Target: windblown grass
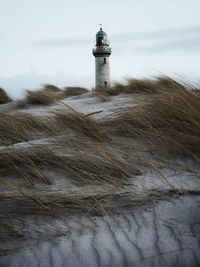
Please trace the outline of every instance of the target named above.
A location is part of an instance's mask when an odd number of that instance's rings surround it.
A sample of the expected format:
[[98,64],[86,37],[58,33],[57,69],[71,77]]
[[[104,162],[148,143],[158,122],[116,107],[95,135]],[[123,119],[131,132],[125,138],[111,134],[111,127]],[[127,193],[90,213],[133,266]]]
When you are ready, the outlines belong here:
[[56,135],[56,130],[54,125],[52,119],[45,117],[35,116],[30,114],[22,113],[15,111],[0,111],[0,144],[7,144],[18,143],[22,141],[34,140],[43,136]]
[[21,100],[18,100],[17,105],[18,108],[27,108],[31,106],[29,105],[51,105],[64,98],[63,93],[63,91],[58,87],[54,85],[50,84],[44,84],[42,88],[42,89],[35,91],[29,91],[29,89],[26,93],[26,98]]
[[113,88],[113,91],[116,91],[119,95],[119,93],[130,94],[140,93],[151,94],[157,93],[160,87],[159,86],[156,80],[148,79],[128,79],[126,84],[116,83]]
[[27,91],[26,98],[26,100],[27,104],[36,105],[49,105],[53,104],[58,101],[64,98],[63,91],[59,88],[53,85],[49,84],[45,84],[42,89],[35,91]]
[[78,87],[65,87],[63,90],[58,87],[51,84],[44,84],[42,88],[40,90],[34,91],[30,91],[28,90],[26,94],[26,98],[24,100],[18,101],[18,106],[19,108],[23,108],[32,105],[51,105],[62,99],[72,96],[75,96],[83,94],[89,92],[86,88]]
[[105,102],[109,101],[111,100],[111,96],[115,96],[123,93],[124,94],[147,93],[147,92],[152,94],[153,93],[157,92],[158,84],[156,84],[155,80],[145,79],[141,80],[137,79],[129,79],[126,84],[119,83],[115,83],[112,87],[99,87],[93,90],[92,93],[95,97],[97,97],[100,101]]
[[[64,214],[68,215],[80,213],[82,214],[85,213],[96,215],[106,215],[106,209],[109,207],[108,202],[116,203],[121,197],[125,196],[125,194],[119,190],[117,191],[114,189],[107,189],[103,191],[99,191],[91,192],[93,191],[86,192],[72,193],[72,192],[65,195],[52,195],[46,194],[41,196],[33,191],[18,186],[16,183],[12,182],[13,183],[4,183],[12,190],[14,194],[6,197],[0,194],[0,198],[1,202],[0,207],[4,213],[9,206],[11,216],[22,216],[30,214],[35,214],[53,215],[55,216]],[[13,207],[16,205],[19,207],[17,210]],[[128,197],[126,193],[126,198]]]
[[59,100],[63,99],[63,95],[56,91],[56,92],[52,90],[46,89],[42,89],[38,91],[27,91],[26,99],[28,104],[35,105],[49,105],[53,104]]
[[67,108],[56,112],[50,116],[37,116],[26,113],[15,111],[0,111],[0,144],[4,145],[16,143],[44,138],[51,136],[67,135],[67,132],[70,130],[81,137],[89,138],[98,141],[103,141],[109,138],[102,127],[96,122],[96,120],[68,106]]
[[7,177],[12,176],[21,178],[27,181],[28,183],[33,185],[36,182],[41,182],[45,183],[50,184],[50,180],[48,178],[44,173],[43,168],[45,165],[45,159],[46,153],[50,153],[49,152],[48,150],[44,151],[44,150],[38,147],[36,148],[38,149],[31,149],[31,147],[27,148],[23,148],[7,150],[8,151],[1,150],[0,153],[0,170],[3,175]]
[[83,94],[90,92],[85,88],[81,87],[65,87],[63,91],[64,98],[65,97],[75,96]]
[[[0,168],[2,173],[7,176],[17,175],[32,184],[38,181],[41,182],[50,183],[50,179],[45,175],[45,170],[51,170],[64,172],[67,178],[84,183],[89,182],[106,182],[111,184],[122,179],[138,172],[134,166],[131,167],[130,161],[128,159],[120,149],[115,148],[110,145],[112,138],[107,135],[102,126],[90,117],[69,107],[63,110],[58,111],[53,115],[48,117],[36,116],[24,113],[16,112],[1,112],[0,121],[1,130],[0,135],[1,144],[10,144],[33,140],[50,136],[61,136],[60,142],[58,139],[53,142],[54,152],[48,148],[48,143],[42,146],[31,143],[27,144],[23,143],[15,147],[5,147],[0,150]],[[69,130],[71,130],[71,134],[69,137]],[[57,145],[60,149],[57,151]]]
[[82,184],[107,182],[109,184],[123,183],[123,179],[127,178],[138,173],[138,171],[135,167],[131,165],[131,161],[126,156],[123,152],[115,148],[110,147],[104,143],[104,145],[95,143],[87,142],[83,139],[83,143],[81,143],[81,138],[79,141],[79,145],[74,143],[71,147],[61,144],[58,150],[54,152],[45,145],[30,145],[27,147],[18,147],[10,149],[0,149],[0,170],[3,175],[7,177],[13,176],[21,177],[31,184],[38,182],[50,183],[51,179],[47,177],[46,172],[47,170],[51,171],[52,170],[57,172],[59,177],[60,172],[69,180],[76,183]]
[[187,84],[185,84],[185,86],[181,83],[167,76],[159,76],[152,79],[137,79],[131,78],[127,79],[125,83],[121,83],[119,82],[115,83],[112,87],[102,87],[98,88],[93,91],[93,94],[98,97],[103,101],[107,101],[110,100],[110,96],[114,96],[120,94],[134,94],[155,95],[160,94],[170,91],[168,92],[173,92],[179,89],[180,88],[184,89]]
[[98,97],[99,100],[103,102],[109,101],[111,96],[114,96],[119,94],[119,93],[118,91],[111,87],[101,87],[94,89],[92,92],[93,95],[97,97]]
[[[179,193],[173,190],[165,191],[167,190],[159,190],[157,191],[153,190],[148,192],[140,191],[134,194],[126,191],[115,188],[112,189],[108,188],[103,191],[99,190],[95,191],[81,192],[73,192],[63,195],[58,194],[54,195],[50,194],[40,195],[32,190],[18,186],[15,182],[4,182],[13,192],[12,194],[7,196],[0,194],[0,209],[5,213],[9,206],[10,215],[15,216],[22,216],[30,214],[30,213],[35,215],[39,214],[48,215],[54,215],[54,216],[66,214],[66,215],[77,214],[81,214],[85,213],[95,215],[108,215],[105,213],[114,211],[127,206],[127,203],[132,206],[138,207],[160,200],[165,200],[172,196],[177,196]],[[182,193],[195,194],[199,195],[200,191],[184,190]],[[19,208],[16,209],[16,204]]]
[[200,98],[196,90],[188,89],[182,85],[172,81],[160,80],[163,85],[167,87],[168,82],[174,86],[174,88],[169,88],[161,94],[158,95],[146,100],[142,105],[127,109],[123,112],[114,120],[108,123],[110,128],[116,128],[116,133],[128,136],[139,136],[141,137],[159,141],[159,143],[165,145],[170,149],[175,150],[196,152],[200,150]]
[[82,113],[77,111],[74,109],[70,107],[67,108],[69,109],[65,109],[61,111],[55,112],[57,123],[61,125],[64,127],[70,128],[82,135],[86,137],[88,137],[97,141],[102,141],[106,139],[106,134],[104,131],[103,127],[99,126],[99,124],[92,118]]
[[50,84],[44,84],[42,89],[45,91],[52,92],[52,93],[61,92],[62,90],[58,87],[54,85]]
[[11,102],[12,100],[5,91],[4,89],[0,88],[0,104],[3,104]]
[[127,79],[127,81],[125,84],[117,83],[113,86],[112,90],[118,92],[116,93],[133,94],[142,94],[155,95],[164,93],[169,92],[174,92],[177,90],[182,89],[184,90],[187,85],[186,83],[185,86],[181,83],[167,76],[159,76],[152,79],[132,79],[134,78]]

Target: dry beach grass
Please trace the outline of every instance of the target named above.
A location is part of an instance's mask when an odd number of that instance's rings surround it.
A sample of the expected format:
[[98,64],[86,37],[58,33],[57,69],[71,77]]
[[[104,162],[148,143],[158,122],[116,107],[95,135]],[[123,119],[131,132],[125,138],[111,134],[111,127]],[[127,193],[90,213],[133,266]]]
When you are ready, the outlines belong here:
[[58,87],[51,84],[44,84],[42,88],[38,90],[34,91],[27,90],[25,99],[21,100],[18,101],[18,108],[26,108],[31,106],[32,105],[45,105],[47,106],[55,104],[56,102],[65,98],[73,96],[77,96],[89,92],[87,89],[80,87],[66,87],[62,89]]
[[26,100],[28,104],[35,105],[50,105],[61,99],[63,99],[63,95],[58,91],[50,90],[45,88],[37,91],[27,91]]
[[11,102],[12,100],[8,95],[4,89],[2,88],[0,88],[0,104],[5,104]]
[[121,179],[124,179],[132,174],[137,173],[137,169],[132,167],[129,160],[128,160],[123,152],[111,146],[104,144],[104,145],[92,142],[88,140],[81,141],[81,139],[79,144],[65,145],[62,141],[59,147],[57,141],[57,148],[54,147],[54,151],[50,148],[48,144],[42,145],[30,145],[26,147],[20,147],[20,146],[10,149],[1,149],[0,154],[0,169],[3,175],[7,177],[14,175],[16,177],[21,177],[31,184],[34,184],[38,182],[49,183],[55,181],[49,179],[45,174],[47,170],[56,170],[59,177],[59,172],[64,172],[66,179],[83,184],[93,183],[93,184],[104,181],[111,185],[123,183]]
[[100,126],[96,120],[70,107],[67,108],[69,109],[65,109],[61,111],[56,112],[55,114],[57,123],[72,129],[77,132],[82,136],[88,137],[97,141],[102,141],[109,137],[106,134],[103,130],[103,127]]
[[43,136],[55,135],[56,131],[54,125],[53,127],[52,121],[47,117],[45,118],[40,116],[36,116],[29,114],[16,111],[0,111],[0,141],[1,145],[9,145],[7,144],[17,143],[25,141],[34,140]]
[[121,94],[125,94],[132,95],[136,94],[147,95],[151,96],[152,95],[159,95],[164,93],[169,92],[173,93],[178,90],[193,89],[192,85],[187,82],[180,82],[173,79],[167,76],[159,76],[152,79],[135,79],[131,78],[127,79],[125,83],[116,82],[112,87],[100,87],[93,91],[93,94],[98,97],[104,101],[105,101],[109,100],[111,96],[115,96]]
[[170,89],[150,98],[146,98],[144,102],[134,107],[125,109],[119,116],[112,121],[108,122],[108,126],[112,129],[116,129],[117,134],[120,134],[130,136],[138,136],[156,141],[157,141],[161,144],[166,145],[170,149],[184,153],[185,152],[196,152],[200,151],[200,99],[198,91],[191,89],[189,90],[181,85],[182,86],[176,85],[174,89]]
[[70,107],[65,108],[59,111],[51,112],[50,111],[49,116],[37,116],[26,112],[14,111],[6,111],[4,110],[0,111],[0,125],[1,129],[0,134],[0,141],[1,145],[5,144],[5,145],[34,140],[45,138],[52,136],[58,136],[67,134],[67,131],[72,130],[83,136],[100,141],[102,141],[108,138],[102,128],[96,121],[96,120]]
[[89,92],[90,91],[85,88],[81,87],[65,87],[63,90],[64,97],[76,96],[84,94]]

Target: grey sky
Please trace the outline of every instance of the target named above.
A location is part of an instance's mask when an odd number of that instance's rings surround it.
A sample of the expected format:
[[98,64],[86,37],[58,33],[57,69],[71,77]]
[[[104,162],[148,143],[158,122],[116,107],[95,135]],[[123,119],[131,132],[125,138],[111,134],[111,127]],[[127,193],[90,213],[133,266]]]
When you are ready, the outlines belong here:
[[99,1],[91,0],[75,0],[71,1],[65,0],[0,0],[0,85],[4,86],[13,95],[18,95],[25,88],[37,87],[41,83],[52,82],[60,86],[69,85],[80,85],[92,87],[94,83],[94,59],[91,52],[94,44],[94,38],[98,28],[98,24],[102,22],[104,30],[108,33],[113,53],[111,57],[111,70],[112,80],[120,80],[125,77],[132,76],[137,77],[155,75],[159,73],[189,75],[195,78],[199,77],[200,63],[200,14],[200,0],[126,0],[122,1],[112,0],[103,0]]

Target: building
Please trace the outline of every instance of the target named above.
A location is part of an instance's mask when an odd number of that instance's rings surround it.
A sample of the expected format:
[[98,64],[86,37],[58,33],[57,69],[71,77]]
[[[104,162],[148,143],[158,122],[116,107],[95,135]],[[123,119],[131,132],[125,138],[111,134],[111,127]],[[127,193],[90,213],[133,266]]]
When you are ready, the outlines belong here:
[[110,75],[110,61],[111,49],[109,45],[109,41],[108,40],[107,35],[100,27],[100,31],[97,32],[96,37],[96,46],[93,50],[93,54],[95,58],[95,72],[96,88],[103,87],[109,87],[111,86]]

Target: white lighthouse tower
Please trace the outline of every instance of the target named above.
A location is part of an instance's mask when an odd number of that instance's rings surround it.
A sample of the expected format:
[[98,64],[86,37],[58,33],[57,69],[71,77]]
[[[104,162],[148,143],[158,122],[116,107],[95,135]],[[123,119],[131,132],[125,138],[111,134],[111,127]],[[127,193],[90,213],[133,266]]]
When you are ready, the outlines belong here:
[[96,88],[103,87],[109,87],[111,86],[110,77],[110,65],[109,58],[111,54],[111,49],[109,46],[108,37],[107,39],[107,35],[100,27],[100,31],[97,32],[96,37],[96,46],[93,50],[93,54],[95,57],[95,74],[96,84]]

